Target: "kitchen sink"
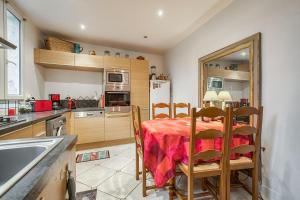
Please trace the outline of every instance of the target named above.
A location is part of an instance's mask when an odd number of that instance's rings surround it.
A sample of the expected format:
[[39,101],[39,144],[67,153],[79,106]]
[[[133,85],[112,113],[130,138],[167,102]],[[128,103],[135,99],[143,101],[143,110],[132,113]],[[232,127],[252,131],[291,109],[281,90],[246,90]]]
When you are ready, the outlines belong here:
[[0,144],[0,197],[10,188],[43,158],[48,153],[58,144],[64,139],[62,138],[47,138],[45,139],[29,139],[11,140],[1,141]]

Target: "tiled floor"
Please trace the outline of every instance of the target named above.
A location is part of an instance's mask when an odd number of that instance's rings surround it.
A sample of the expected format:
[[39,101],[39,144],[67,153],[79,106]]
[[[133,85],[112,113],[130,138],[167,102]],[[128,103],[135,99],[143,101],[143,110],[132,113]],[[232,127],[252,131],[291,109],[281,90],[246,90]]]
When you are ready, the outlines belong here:
[[[162,189],[149,191],[147,192],[148,196],[145,198],[142,197],[142,186],[141,181],[135,181],[135,148],[134,144],[127,144],[125,145],[120,145],[111,147],[107,147],[99,149],[93,149],[85,151],[109,150],[110,152],[111,158],[95,161],[76,164],[76,171],[77,175],[76,180],[76,186],[77,192],[93,189],[97,189],[97,200],[118,200],[122,199],[131,200],[168,200],[168,191]],[[238,189],[231,192],[231,200],[246,200],[252,198],[243,190]],[[183,177],[179,185],[182,187],[185,187],[184,181]],[[148,183],[152,182],[151,176],[148,179]],[[82,152],[76,152],[81,154]]]

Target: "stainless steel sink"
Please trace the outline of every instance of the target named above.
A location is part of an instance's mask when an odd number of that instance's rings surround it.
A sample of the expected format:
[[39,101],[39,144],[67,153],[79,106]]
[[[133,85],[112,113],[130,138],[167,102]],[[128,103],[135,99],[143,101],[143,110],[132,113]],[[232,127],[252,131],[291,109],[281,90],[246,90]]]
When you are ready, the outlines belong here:
[[46,139],[33,139],[11,140],[1,141],[0,144],[0,197],[14,184],[23,176],[58,144],[64,139],[62,138],[48,138]]

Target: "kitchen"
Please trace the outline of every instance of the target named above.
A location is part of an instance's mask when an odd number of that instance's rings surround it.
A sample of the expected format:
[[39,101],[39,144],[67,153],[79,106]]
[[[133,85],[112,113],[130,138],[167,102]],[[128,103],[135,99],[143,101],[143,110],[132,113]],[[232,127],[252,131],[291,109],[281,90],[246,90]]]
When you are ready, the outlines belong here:
[[297,135],[290,133],[297,133],[298,93],[293,87],[298,84],[299,71],[297,59],[300,55],[296,43],[299,32],[299,2],[294,0],[283,1],[193,0],[140,1],[134,0],[112,1],[30,0],[0,0],[0,199],[76,200],[189,199],[299,199],[298,172],[291,161],[298,163]]

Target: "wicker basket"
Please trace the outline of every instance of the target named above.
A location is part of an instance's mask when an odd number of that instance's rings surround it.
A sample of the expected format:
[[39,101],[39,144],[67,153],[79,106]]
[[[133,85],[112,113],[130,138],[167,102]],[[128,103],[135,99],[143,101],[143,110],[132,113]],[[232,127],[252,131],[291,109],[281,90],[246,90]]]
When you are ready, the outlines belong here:
[[70,52],[74,52],[74,43],[67,41],[63,40],[53,37],[47,37],[47,39],[45,39],[45,45],[46,49],[51,50],[59,51]]

